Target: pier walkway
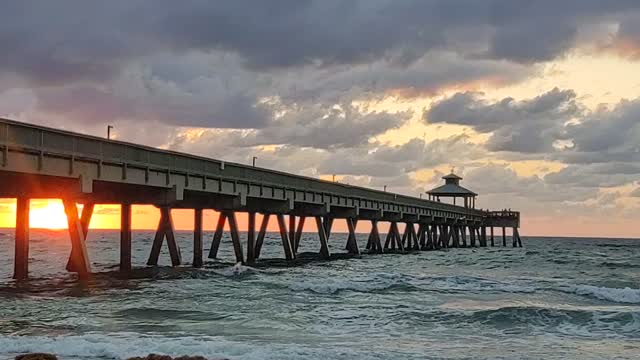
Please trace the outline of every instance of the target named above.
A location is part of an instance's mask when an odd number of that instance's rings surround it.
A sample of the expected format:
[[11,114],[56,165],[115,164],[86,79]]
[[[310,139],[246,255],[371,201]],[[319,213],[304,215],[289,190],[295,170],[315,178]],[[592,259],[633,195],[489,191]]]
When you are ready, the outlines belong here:
[[[362,250],[356,240],[355,227],[359,221],[368,221],[372,224],[366,248],[369,252],[383,253],[387,251],[431,250],[450,247],[469,247],[494,245],[493,227],[502,228],[502,245],[506,246],[505,228],[513,228],[513,246],[521,246],[519,232],[519,213],[512,211],[486,211],[286,173],[273,170],[222,161],[33,125],[0,118],[0,198],[17,198],[14,279],[28,278],[29,228],[29,200],[33,198],[62,198],[68,220],[72,250],[66,268],[82,277],[90,276],[91,270],[85,244],[89,224],[95,204],[117,204],[121,206],[120,271],[131,271],[131,204],[150,204],[160,208],[161,217],[147,265],[156,265],[165,237],[174,267],[182,264],[180,251],[174,235],[170,209],[195,209],[192,266],[201,267],[203,263],[202,213],[205,208],[219,211],[220,215],[208,256],[216,258],[227,221],[237,261],[250,264],[258,261],[269,220],[276,219],[281,236],[285,260],[295,260],[306,218],[312,219],[318,227],[319,251],[322,257],[330,257],[328,244],[334,219],[345,219],[349,230],[345,247],[350,254],[359,254]],[[236,217],[237,212],[248,212],[249,225],[245,250],[241,243]],[[390,229],[383,244],[378,228],[378,222],[390,222]],[[265,214],[258,229],[255,222],[257,213]],[[406,224],[404,234],[399,233],[398,222]],[[80,214],[77,208],[78,203],[84,205]]]

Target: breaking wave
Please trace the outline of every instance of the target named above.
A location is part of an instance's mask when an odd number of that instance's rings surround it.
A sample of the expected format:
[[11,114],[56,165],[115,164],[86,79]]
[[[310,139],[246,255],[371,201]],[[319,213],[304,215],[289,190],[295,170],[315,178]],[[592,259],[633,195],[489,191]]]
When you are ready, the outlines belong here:
[[600,287],[588,285],[580,285],[575,288],[575,293],[579,295],[594,297],[603,300],[620,303],[635,304],[640,304],[640,289],[633,289],[628,287],[622,288],[614,288]]

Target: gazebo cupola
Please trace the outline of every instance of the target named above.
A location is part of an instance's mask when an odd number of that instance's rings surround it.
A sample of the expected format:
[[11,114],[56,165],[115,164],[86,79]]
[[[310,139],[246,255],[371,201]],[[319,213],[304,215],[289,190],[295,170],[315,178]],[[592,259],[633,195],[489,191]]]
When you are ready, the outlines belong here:
[[457,198],[463,198],[465,208],[475,208],[475,201],[477,194],[470,190],[460,186],[460,180],[463,179],[452,172],[451,173],[443,177],[445,184],[426,192],[429,196],[429,200],[432,200],[440,202],[442,198],[453,198],[453,204],[456,205]]

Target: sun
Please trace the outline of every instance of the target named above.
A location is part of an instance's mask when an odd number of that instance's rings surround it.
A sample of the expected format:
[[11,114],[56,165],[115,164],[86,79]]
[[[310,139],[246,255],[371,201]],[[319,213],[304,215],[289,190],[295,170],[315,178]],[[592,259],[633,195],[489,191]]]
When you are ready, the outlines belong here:
[[48,199],[46,200],[32,200],[30,207],[30,227],[35,228],[52,229],[54,230],[67,228],[67,219],[62,201],[58,200]]

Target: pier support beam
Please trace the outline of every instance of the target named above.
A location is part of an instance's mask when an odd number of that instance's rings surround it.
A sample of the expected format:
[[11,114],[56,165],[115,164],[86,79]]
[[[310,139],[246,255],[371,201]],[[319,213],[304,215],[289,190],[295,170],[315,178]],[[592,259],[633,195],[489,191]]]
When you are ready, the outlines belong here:
[[323,220],[323,224],[325,229],[325,233],[328,241],[331,235],[334,219],[333,217],[326,216]]
[[506,230],[504,226],[502,228],[502,239],[503,247],[504,247],[508,246],[506,244]]
[[256,212],[249,212],[248,215],[247,243],[247,264],[254,264],[256,259],[256,255],[255,232],[255,218]]
[[283,245],[283,248],[286,260],[291,260],[295,259],[295,254],[293,251],[292,245],[288,236],[287,231],[286,223],[283,214],[277,214],[276,216],[278,223],[281,236]]
[[466,225],[462,225],[460,228],[461,241],[461,245],[464,249],[465,248],[467,247],[467,243],[466,236],[467,227]]
[[330,254],[328,246],[328,237],[321,217],[319,216],[315,217],[316,221],[316,225],[318,229],[318,232],[321,246],[320,250],[320,254],[323,259],[328,259],[330,258]]
[[357,223],[357,219],[347,218],[346,217],[346,221],[348,229],[348,237],[347,241],[346,248],[349,254],[360,255],[360,251],[358,245],[355,230]]
[[193,251],[193,259],[192,263],[193,267],[198,268],[203,267],[203,240],[202,242],[203,234],[203,208],[195,208],[194,211],[194,218]]
[[448,230],[448,226],[445,224],[441,226],[440,243],[442,248],[448,248],[448,236],[449,238]]
[[469,226],[470,243],[470,247],[476,247],[476,234],[475,227],[473,226]]
[[305,216],[300,216],[298,220],[297,227],[295,228],[294,237],[294,251],[297,255],[301,240],[305,222],[306,218]]
[[487,240],[486,231],[486,227],[483,225],[481,228],[481,246],[483,247],[487,247]]
[[383,248],[381,242],[380,235],[378,229],[378,220],[371,220],[372,226],[367,245],[366,249],[373,253],[383,253]]
[[172,264],[173,267],[181,265],[182,260],[180,250],[175,238],[173,221],[171,215],[171,209],[168,207],[160,207],[160,218],[149,258],[146,265],[153,266],[157,266],[159,256],[164,238],[166,237]]
[[227,216],[227,212],[220,212],[218,220],[214,234],[212,244],[207,258],[213,259],[217,258],[217,255],[221,241],[224,231],[224,227],[226,223]]
[[439,236],[440,238],[439,229],[439,225],[434,224],[431,226],[432,240],[432,246],[429,250],[435,250],[440,249]]
[[[86,240],[88,233],[88,229],[92,216],[94,209],[94,203],[85,203],[82,210],[80,218],[80,222],[83,230],[83,234],[82,243],[86,242]],[[72,272],[77,272],[77,269],[75,267],[73,259],[77,257],[76,252],[83,250],[78,250],[72,240],[72,247],[71,251],[66,267],[67,271]],[[69,221],[69,214],[66,210],[67,205],[63,203],[65,207],[65,212],[67,215]],[[71,232],[71,227],[69,227],[69,228]]]
[[522,244],[517,227],[513,227],[512,229],[513,247],[522,247]]
[[131,249],[132,241],[131,218],[131,204],[121,204],[121,223],[120,246],[120,259],[119,270],[126,273],[130,272],[132,268],[132,258]]
[[256,242],[255,247],[255,259],[259,259],[266,234],[266,232],[271,214],[263,214],[263,216],[260,228]]
[[227,216],[229,222],[230,232],[234,249],[235,256],[237,261],[235,262],[245,264],[244,257],[240,237],[236,219],[235,212],[231,211],[227,215]]
[[231,211],[221,211],[218,220],[212,243],[208,257],[211,258],[217,258],[219,248],[224,232],[224,227],[226,222],[229,221],[229,228],[234,250],[236,261],[240,263],[244,263],[244,257],[237,224],[235,212]]
[[[400,234],[398,227],[397,222],[393,222],[392,225],[394,229],[394,232],[395,242],[398,248],[401,252],[404,252],[404,247]],[[395,245],[393,248],[395,249]]]
[[409,246],[408,244],[407,249],[419,250],[420,246],[418,236],[416,232],[415,227],[413,223],[408,224],[410,232],[409,235],[410,239],[412,236],[413,240],[413,246],[411,246],[411,241],[409,241]]
[[434,245],[433,228],[435,225],[425,225],[425,230],[426,240],[425,244],[422,249],[425,250],[432,250],[434,249]]
[[491,243],[491,247],[494,247],[495,246],[494,239],[494,228],[492,225],[490,228],[490,235]]
[[402,242],[404,249],[409,250],[419,250],[420,247],[418,238],[416,233],[414,224],[410,222],[406,223],[404,234],[403,233]]
[[91,267],[87,252],[85,240],[86,238],[86,230],[88,227],[88,222],[86,226],[82,222],[78,214],[77,206],[75,202],[64,198],[63,203],[68,222],[68,228],[72,246],[71,257],[69,260],[69,266],[73,271],[78,273],[78,277],[82,279],[87,279],[91,272]]
[[404,253],[404,248],[397,224],[398,222],[392,221],[385,241],[384,250],[392,249],[390,250],[396,250],[396,245],[400,251]]
[[292,248],[292,250],[296,255],[298,247],[296,243],[296,216],[294,215],[289,215],[288,217],[289,221],[288,232],[289,230],[288,236],[290,240]]
[[453,247],[455,248],[459,248],[460,246],[459,230],[459,226],[458,225],[454,225],[452,226],[453,238]]
[[29,237],[29,222],[30,200],[24,197],[17,198],[16,217],[15,240],[15,247],[14,270],[13,278],[17,280],[24,280],[28,278]]
[[522,243],[518,228],[517,227],[515,228],[514,229],[515,234],[517,237],[518,244],[520,248],[523,246]]

